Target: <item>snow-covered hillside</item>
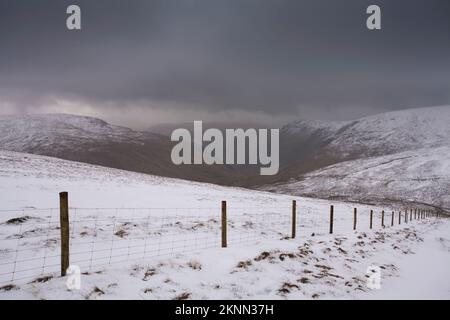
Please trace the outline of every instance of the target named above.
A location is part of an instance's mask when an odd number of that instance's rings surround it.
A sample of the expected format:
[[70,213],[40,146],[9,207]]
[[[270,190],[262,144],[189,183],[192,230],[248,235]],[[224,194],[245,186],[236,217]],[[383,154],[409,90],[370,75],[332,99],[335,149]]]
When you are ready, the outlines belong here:
[[400,151],[413,150],[425,147],[434,147],[446,145],[450,145],[450,106],[433,107],[412,109],[384,113],[362,118],[354,121],[344,122],[309,121],[296,121],[283,127],[282,132],[288,135],[300,137],[305,136],[320,135],[329,142],[326,147],[326,151],[340,153],[342,158],[354,155],[362,156],[377,155],[383,155]]
[[450,175],[448,156],[450,146],[450,106],[410,109],[379,114],[348,122],[304,121],[293,122],[282,129],[283,144],[281,157],[284,164],[277,180],[267,181],[258,189],[291,194],[332,199],[385,203],[389,201],[425,203],[446,208],[450,207],[449,199],[447,193]]
[[[448,298],[447,273],[450,261],[449,256],[448,224],[445,219],[430,218],[405,222],[405,208],[358,205],[357,232],[353,231],[353,204],[294,197],[238,188],[232,188],[159,177],[39,156],[0,150],[0,299],[100,299],[104,298],[165,299],[269,299],[371,298],[387,296],[400,298],[412,292],[403,285],[414,283],[409,275],[421,273],[421,258],[436,266],[420,283],[420,297]],[[60,246],[58,196],[59,191],[68,191],[70,202],[70,263],[81,268],[81,289],[69,291],[65,285],[66,278],[59,277]],[[383,273],[383,284],[387,291],[375,292],[366,286],[366,272],[369,265],[379,266]],[[220,248],[220,203],[223,199],[228,201],[228,248]],[[291,239],[291,202],[297,199],[297,239]],[[334,204],[334,234],[329,236],[329,205]],[[369,228],[369,210],[374,210],[373,229]],[[381,224],[381,210],[386,210],[385,229]],[[396,213],[394,227],[389,224],[391,211]],[[402,220],[401,225],[396,222],[400,211]]]
[[137,172],[184,179],[217,183],[221,181],[229,182],[234,181],[234,173],[223,166],[177,166],[172,163],[170,155],[173,144],[168,137],[109,124],[102,120],[97,118],[65,114],[36,114],[34,115],[12,116],[0,116],[0,150],[7,150],[48,156]]
[[76,148],[75,140],[87,140],[109,142],[115,142],[126,141],[138,143],[136,140],[143,137],[143,133],[137,132],[127,128],[109,124],[97,118],[64,114],[37,114],[33,115],[11,116],[0,116],[0,147],[7,150],[23,152],[42,149],[43,151],[48,147],[56,148],[68,144],[72,144]]
[[403,202],[422,203],[450,210],[450,196],[448,192],[450,188],[450,146],[432,148],[424,148],[413,151],[401,152],[385,156],[373,157],[343,162],[320,169],[292,179],[285,183],[280,183],[266,186],[260,189],[274,192],[323,198],[347,200],[363,202],[385,203],[390,201],[395,202]]
[[232,203],[244,203],[249,206],[265,203],[270,205],[279,201],[286,201],[290,197],[238,188],[224,187],[215,185],[137,173],[49,157],[6,151],[0,151],[0,200],[1,209],[18,209],[55,207],[58,203],[58,192],[63,191],[69,191],[72,205],[79,207],[179,207],[203,207],[220,206],[220,200],[228,200]]

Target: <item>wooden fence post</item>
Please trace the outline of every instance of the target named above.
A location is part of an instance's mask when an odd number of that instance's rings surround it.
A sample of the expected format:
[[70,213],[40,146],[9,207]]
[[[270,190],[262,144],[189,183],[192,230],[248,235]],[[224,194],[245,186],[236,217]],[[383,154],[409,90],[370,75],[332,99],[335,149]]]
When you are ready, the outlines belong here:
[[332,234],[333,234],[333,225],[334,211],[334,207],[332,204],[330,207],[330,224],[329,233]]
[[69,258],[69,247],[70,249],[69,242],[69,214],[68,195],[67,191],[59,193],[60,205],[60,224],[61,246],[61,276],[65,276],[70,263]]
[[384,221],[384,217],[385,213],[383,209],[382,214],[381,225],[384,229],[385,226]]
[[222,248],[226,248],[227,246],[227,205],[226,201],[222,201],[221,210],[221,232]]
[[296,236],[296,200],[293,200],[292,203],[292,238],[294,239]]
[[412,215],[413,211],[414,210],[410,209],[410,220],[409,218],[410,222],[412,219]]
[[372,229],[373,225],[373,210],[371,210],[370,213],[370,229]]
[[391,218],[391,227],[394,226],[394,211],[392,211]]
[[408,221],[407,217],[408,219],[408,213],[406,209],[405,212],[405,218],[404,219],[406,224]]
[[353,221],[353,230],[356,230],[357,224],[357,208],[354,208]]
[[401,223],[401,211],[399,211],[398,222],[399,226]]

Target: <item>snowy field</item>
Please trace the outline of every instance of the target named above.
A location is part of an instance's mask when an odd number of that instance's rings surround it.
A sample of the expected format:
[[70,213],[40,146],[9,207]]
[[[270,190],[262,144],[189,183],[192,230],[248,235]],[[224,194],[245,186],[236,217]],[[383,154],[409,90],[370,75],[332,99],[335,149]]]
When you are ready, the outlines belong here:
[[[409,208],[376,207],[319,200],[157,177],[33,155],[0,151],[0,298],[53,299],[222,299],[226,298],[247,299],[381,298],[386,297],[396,298],[411,293],[404,285],[415,286],[414,273],[421,274],[418,265],[435,266],[432,280],[423,276],[416,282],[426,289],[417,292],[425,297],[450,298],[450,278],[446,273],[450,265],[449,225],[446,219],[431,218],[405,222],[415,215]],[[70,219],[71,263],[82,267],[82,290],[67,291],[64,278],[59,278],[59,195],[61,191],[69,191]],[[366,269],[373,264],[380,266],[383,273],[383,290],[371,292],[366,285]],[[226,200],[228,207],[228,248],[220,248],[220,217],[222,200]],[[297,239],[290,239],[292,199],[297,201]],[[334,204],[334,235],[329,235],[329,207]],[[358,207],[357,231],[353,231],[353,207]],[[369,229],[369,210],[373,210],[373,230]],[[382,209],[386,228],[381,228]]]

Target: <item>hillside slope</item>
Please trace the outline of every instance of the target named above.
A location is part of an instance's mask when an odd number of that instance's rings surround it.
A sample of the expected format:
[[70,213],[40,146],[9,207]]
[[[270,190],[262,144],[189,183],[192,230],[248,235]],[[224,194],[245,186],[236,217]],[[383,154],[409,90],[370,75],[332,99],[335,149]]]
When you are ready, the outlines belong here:
[[123,127],[111,125],[101,120],[96,118],[63,114],[40,114],[42,115],[0,116],[0,150],[6,150],[43,155],[104,166],[149,174],[207,182],[230,182],[234,180],[233,171],[226,167],[220,166],[177,166],[172,163],[170,156],[173,144],[167,137],[147,132],[141,132]]
[[413,151],[405,151],[385,156],[373,157],[348,161],[329,166],[294,178],[286,182],[264,186],[260,189],[268,191],[290,194],[331,199],[342,199],[361,202],[385,203],[389,201],[396,202],[408,202],[423,203],[442,208],[450,208],[450,196],[448,192],[450,188],[450,146],[430,148],[424,148]]

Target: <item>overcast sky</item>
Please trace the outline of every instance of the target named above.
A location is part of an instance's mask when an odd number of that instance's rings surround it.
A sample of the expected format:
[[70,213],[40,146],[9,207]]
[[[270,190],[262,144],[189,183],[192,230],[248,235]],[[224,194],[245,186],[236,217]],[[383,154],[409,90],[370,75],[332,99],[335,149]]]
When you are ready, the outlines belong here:
[[[306,118],[336,120],[352,119],[371,114],[405,108],[450,104],[450,1],[446,0],[352,0],[348,1],[298,0],[162,0],[128,1],[0,0],[0,113],[66,112],[98,116],[115,123],[138,127],[164,122],[203,120],[281,122],[295,118]],[[66,6],[77,3],[82,9],[82,31],[66,30]],[[382,8],[382,31],[366,30],[366,7],[376,3]]]

